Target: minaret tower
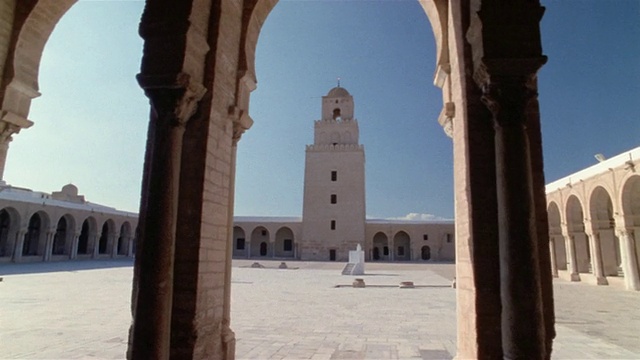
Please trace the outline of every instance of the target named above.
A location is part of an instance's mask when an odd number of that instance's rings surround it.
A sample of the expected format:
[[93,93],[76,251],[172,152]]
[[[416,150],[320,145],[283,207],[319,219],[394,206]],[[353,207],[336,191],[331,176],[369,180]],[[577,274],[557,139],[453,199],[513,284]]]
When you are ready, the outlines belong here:
[[365,162],[364,147],[359,144],[359,130],[357,121],[354,117],[354,105],[353,98],[347,90],[338,85],[322,98],[322,118],[314,123],[314,144],[306,146],[302,236],[300,257],[304,260],[324,260],[347,261],[349,250],[355,250],[357,245],[365,246]]

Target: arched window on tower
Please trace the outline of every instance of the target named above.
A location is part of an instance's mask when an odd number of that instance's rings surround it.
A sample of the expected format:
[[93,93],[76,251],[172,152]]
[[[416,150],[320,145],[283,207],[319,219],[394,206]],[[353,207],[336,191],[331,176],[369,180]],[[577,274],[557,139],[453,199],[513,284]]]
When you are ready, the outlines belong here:
[[335,108],[333,111],[333,119],[338,121],[341,120],[341,112],[340,108]]

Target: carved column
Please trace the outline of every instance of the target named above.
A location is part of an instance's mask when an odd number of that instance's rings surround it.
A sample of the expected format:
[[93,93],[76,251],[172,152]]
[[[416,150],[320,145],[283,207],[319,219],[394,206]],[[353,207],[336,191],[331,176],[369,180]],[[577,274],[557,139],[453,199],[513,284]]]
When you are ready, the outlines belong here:
[[557,260],[555,249],[555,238],[551,238],[548,244],[549,244],[549,249],[551,261],[551,270],[553,277],[558,277],[558,273]]
[[640,280],[638,258],[637,260],[635,248],[637,245],[633,232],[626,228],[616,228],[616,234],[619,239],[624,277],[626,288],[629,290],[640,290]]
[[13,256],[13,262],[20,262],[22,257],[22,253],[24,244],[24,239],[26,234],[28,230],[26,229],[22,229],[18,231],[16,235],[16,239]]
[[498,208],[502,319],[502,343],[504,357],[508,359],[526,358],[535,359],[546,359],[545,325],[538,252],[538,242],[530,147],[526,124],[527,120],[526,111],[529,104],[537,95],[535,87],[535,76],[537,71],[547,60],[543,57],[526,59],[483,59],[483,66],[476,70],[476,79],[483,89],[483,100],[493,115],[495,134],[496,176]]
[[79,238],[81,234],[80,232],[76,232],[75,234],[74,232],[71,248],[70,255],[70,259],[75,259],[77,258],[78,246]]
[[112,235],[110,240],[111,246],[110,251],[111,249],[111,255],[110,253],[111,258],[115,258],[117,255],[119,242],[120,234],[121,233],[117,232]]
[[178,74],[175,88],[164,87],[154,88],[148,86],[143,76],[138,78],[152,104],[151,120],[154,130],[152,143],[148,145],[149,159],[148,187],[146,195],[145,221],[140,229],[143,239],[137,254],[139,270],[134,315],[135,319],[132,328],[132,344],[130,344],[129,355],[131,359],[146,358],[162,359],[168,357],[170,345],[174,260],[182,146],[185,125],[195,110],[197,103],[205,92],[201,85],[191,83],[187,74]]
[[46,232],[46,237],[43,255],[42,260],[46,262],[51,260],[53,247],[53,242],[56,231],[54,230],[50,230]]
[[564,238],[566,250],[567,262],[567,270],[570,276],[570,281],[581,281],[580,278],[577,263],[577,258],[575,246],[575,241],[573,236],[569,233],[566,222],[561,225],[562,238]]
[[608,281],[604,275],[603,263],[601,245],[600,237],[598,232],[593,230],[593,227],[591,221],[585,219],[584,223],[585,227],[585,233],[588,238],[591,258],[592,271],[594,276],[596,280],[597,285],[608,285]]

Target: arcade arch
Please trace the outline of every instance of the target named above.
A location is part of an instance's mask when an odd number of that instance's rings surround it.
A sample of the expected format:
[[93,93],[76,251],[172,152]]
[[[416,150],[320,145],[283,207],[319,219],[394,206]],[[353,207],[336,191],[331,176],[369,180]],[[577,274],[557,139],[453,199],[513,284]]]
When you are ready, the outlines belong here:
[[[592,191],[589,203],[591,225],[594,237],[596,238],[594,252],[599,251],[601,255],[601,259],[602,265],[596,263],[594,265],[603,267],[604,276],[618,276],[620,270],[621,260],[619,240],[615,234],[615,224],[612,201],[608,191],[603,186],[598,186]],[[597,256],[593,256],[594,260]]]
[[58,221],[55,232],[51,251],[53,255],[63,255],[70,256],[73,250],[73,240],[75,232],[75,221],[72,215],[68,214],[64,214]]
[[44,256],[46,249],[47,231],[49,228],[49,218],[47,214],[41,210],[32,215],[29,219],[27,231],[24,236],[24,240],[22,246],[22,257],[39,256]]
[[554,202],[550,202],[548,207],[549,238],[551,250],[551,255],[554,257],[557,270],[567,270],[567,263],[566,242],[562,232],[560,211],[558,205]]
[[269,231],[264,226],[259,226],[254,229],[251,234],[251,244],[250,249],[251,253],[251,257],[265,257],[269,255],[271,249],[270,242],[270,238]]
[[77,254],[80,255],[92,255],[95,247],[95,240],[97,232],[97,223],[94,217],[89,217],[84,220],[82,225],[81,230],[78,241]]
[[248,249],[248,245],[246,241],[246,238],[244,230],[238,226],[233,227],[233,256],[244,256],[249,257],[250,253],[249,254],[250,249]]
[[131,254],[131,243],[133,240],[131,232],[131,224],[127,221],[121,224],[120,233],[118,239],[116,255],[127,255]]
[[583,208],[577,196],[571,195],[567,201],[566,209],[567,227],[571,245],[574,249],[576,265],[578,273],[591,273],[591,258],[589,243],[585,232]]
[[374,235],[373,240],[372,253],[371,258],[374,260],[390,260],[389,251],[389,246],[388,239],[386,234],[382,232],[379,232]]
[[406,260],[408,261],[412,259],[411,241],[410,237],[406,231],[400,231],[395,234],[393,238],[394,250],[394,256],[395,260]]
[[276,232],[275,243],[275,257],[286,258],[295,258],[295,241],[293,232],[290,228],[286,227],[282,227]]
[[12,259],[16,246],[16,240],[18,236],[21,223],[19,212],[15,209],[11,207],[7,207],[0,210],[0,258]]

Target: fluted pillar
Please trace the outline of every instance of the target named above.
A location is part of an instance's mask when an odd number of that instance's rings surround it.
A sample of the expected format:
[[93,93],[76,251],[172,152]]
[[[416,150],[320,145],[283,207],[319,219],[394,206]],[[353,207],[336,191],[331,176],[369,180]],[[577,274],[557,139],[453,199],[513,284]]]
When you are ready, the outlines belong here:
[[581,281],[579,274],[577,262],[577,256],[575,246],[575,239],[568,231],[567,225],[563,223],[561,226],[562,231],[562,235],[565,241],[566,252],[567,256],[567,270],[570,276],[570,281]]
[[585,233],[588,238],[591,261],[592,272],[596,280],[597,285],[608,285],[608,282],[604,274],[604,273],[601,244],[599,232],[593,229],[592,223],[589,221],[585,221]]

